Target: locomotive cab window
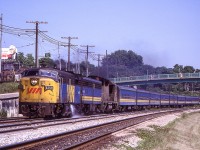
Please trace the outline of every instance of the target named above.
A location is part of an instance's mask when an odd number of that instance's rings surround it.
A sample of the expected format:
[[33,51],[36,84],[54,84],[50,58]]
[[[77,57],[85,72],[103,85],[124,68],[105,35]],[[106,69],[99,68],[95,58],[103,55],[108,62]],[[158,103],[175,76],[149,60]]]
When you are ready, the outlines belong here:
[[38,70],[32,70],[30,71],[24,71],[22,74],[22,76],[37,76],[39,74]]
[[39,73],[40,76],[44,76],[52,78],[56,80],[58,80],[58,73],[56,71],[44,70],[40,70]]

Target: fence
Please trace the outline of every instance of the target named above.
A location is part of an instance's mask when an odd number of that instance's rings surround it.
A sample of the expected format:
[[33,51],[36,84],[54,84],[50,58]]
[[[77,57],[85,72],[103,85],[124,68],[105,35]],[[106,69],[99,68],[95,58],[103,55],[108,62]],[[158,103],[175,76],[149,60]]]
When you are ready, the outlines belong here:
[[177,74],[162,74],[152,75],[136,76],[122,77],[114,78],[110,78],[111,81],[115,83],[126,82],[137,81],[141,81],[156,80],[160,80],[175,79],[184,79],[188,78],[186,79],[191,78],[200,78],[200,73],[179,73]]

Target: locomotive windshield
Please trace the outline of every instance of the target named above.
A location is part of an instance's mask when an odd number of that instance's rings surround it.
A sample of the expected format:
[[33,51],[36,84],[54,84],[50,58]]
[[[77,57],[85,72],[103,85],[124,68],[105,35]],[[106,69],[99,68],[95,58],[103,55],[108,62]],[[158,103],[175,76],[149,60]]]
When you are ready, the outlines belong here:
[[25,76],[34,76],[38,75],[38,72],[40,71],[36,70],[25,70],[22,74],[23,78]]
[[58,72],[50,70],[40,70],[39,73],[40,76],[46,76],[51,78],[58,79]]
[[54,80],[58,80],[58,72],[50,70],[45,70],[39,69],[41,70],[27,70],[22,73],[22,76],[43,76],[53,78]]

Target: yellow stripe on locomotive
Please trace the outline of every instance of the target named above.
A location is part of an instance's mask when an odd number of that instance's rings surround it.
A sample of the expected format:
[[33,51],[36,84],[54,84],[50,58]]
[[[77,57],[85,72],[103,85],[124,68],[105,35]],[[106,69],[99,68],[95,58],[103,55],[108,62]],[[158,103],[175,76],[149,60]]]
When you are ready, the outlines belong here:
[[23,77],[21,80],[19,87],[20,98],[19,99],[20,102],[24,102],[41,103],[57,103],[59,99],[59,83],[55,82],[54,80],[50,78],[40,77],[31,78],[27,77]]
[[75,86],[73,85],[67,85],[67,92],[68,100],[71,104],[72,103],[76,100],[74,98],[75,96]]

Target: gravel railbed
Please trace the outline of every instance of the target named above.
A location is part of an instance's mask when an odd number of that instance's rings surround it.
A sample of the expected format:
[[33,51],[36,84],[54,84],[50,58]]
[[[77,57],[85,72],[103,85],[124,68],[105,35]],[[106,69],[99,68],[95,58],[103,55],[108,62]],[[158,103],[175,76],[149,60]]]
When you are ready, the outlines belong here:
[[[41,127],[57,125],[61,124],[65,124],[66,125],[75,122],[87,121],[97,119],[102,119],[111,118],[116,116],[116,114],[114,115],[98,115],[87,117],[74,116],[76,117],[74,118],[65,118],[61,119],[47,120],[36,120],[32,119],[29,121],[24,120],[11,123],[2,123],[0,126],[0,135],[1,133],[10,132],[8,131],[12,132],[17,130],[18,129],[28,129],[30,130],[32,128],[41,128]],[[122,116],[127,114],[120,114]],[[130,113],[129,114],[130,116]]]
[[[16,143],[21,142],[28,140],[35,139],[42,137],[56,134],[68,131],[71,131],[83,128],[101,124],[114,121],[120,120],[124,119],[138,116],[142,116],[144,114],[134,114],[128,115],[128,114],[125,116],[116,116],[112,118],[99,119],[86,121],[82,122],[73,122],[69,124],[66,124],[54,126],[40,128],[36,128],[31,130],[20,131],[18,132],[6,133],[0,134],[0,146],[3,146]],[[149,113],[144,113],[147,114],[151,114]]]

